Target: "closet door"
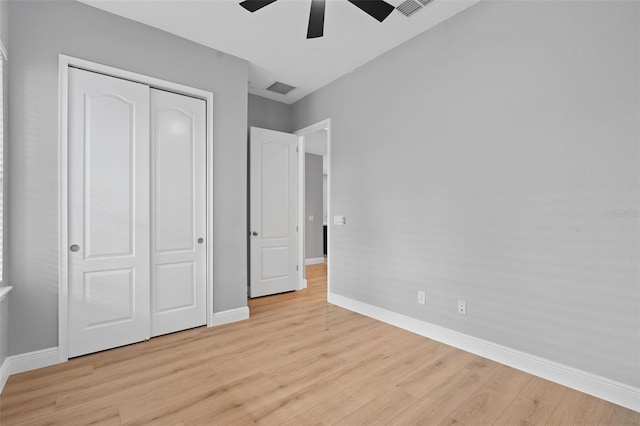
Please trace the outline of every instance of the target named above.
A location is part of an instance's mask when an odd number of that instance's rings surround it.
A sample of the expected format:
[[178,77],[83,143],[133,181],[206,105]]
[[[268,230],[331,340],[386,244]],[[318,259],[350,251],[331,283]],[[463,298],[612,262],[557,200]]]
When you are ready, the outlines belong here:
[[149,86],[72,68],[69,71],[69,135],[69,188],[68,192],[69,232],[69,353],[72,357],[141,341],[149,337],[150,260],[149,243]]
[[152,179],[152,235],[151,239],[152,259],[151,335],[156,336],[206,324],[206,251],[207,243],[205,214],[206,186],[206,140],[205,101],[160,90],[151,89],[151,113],[152,145],[151,149]]

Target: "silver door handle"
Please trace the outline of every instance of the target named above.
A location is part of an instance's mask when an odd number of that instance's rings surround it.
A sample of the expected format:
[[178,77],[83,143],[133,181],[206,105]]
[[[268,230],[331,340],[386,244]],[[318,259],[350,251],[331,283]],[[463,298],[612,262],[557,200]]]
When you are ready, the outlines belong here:
[[258,232],[254,231],[252,233],[253,236],[258,236],[259,235]]
[[202,238],[198,238],[197,242],[200,244],[202,244],[204,241],[204,239]]
[[80,249],[79,245],[74,244],[70,246],[70,251],[73,252],[78,252]]

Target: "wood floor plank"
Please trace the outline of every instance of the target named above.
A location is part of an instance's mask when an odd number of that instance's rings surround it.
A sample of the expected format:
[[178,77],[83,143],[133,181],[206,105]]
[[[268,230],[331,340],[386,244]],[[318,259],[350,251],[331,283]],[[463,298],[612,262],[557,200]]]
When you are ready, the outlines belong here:
[[372,425],[384,425],[395,419],[397,412],[405,409],[415,404],[417,400],[415,397],[396,389],[395,389],[378,395],[378,396],[359,408],[355,410],[335,424],[341,426]]
[[31,417],[21,422],[16,423],[16,425],[40,425],[59,424],[72,425],[76,424],[83,425],[93,425],[116,426],[121,425],[118,408],[114,406],[107,406],[100,408],[89,406],[87,407],[75,407],[71,409],[56,411],[54,413],[46,414],[36,417]]
[[501,366],[496,363],[478,357],[463,368],[449,377],[407,409],[399,413],[389,424],[440,424],[455,410],[461,407],[466,400],[488,382],[491,377]]
[[0,425],[8,425],[31,421],[36,418],[53,414],[55,410],[56,394],[54,393],[49,395],[31,400],[27,402],[12,404],[0,403]]
[[[256,419],[263,424],[280,424],[290,421],[301,413],[314,413],[314,421],[320,421],[326,424],[332,423],[315,410],[320,406],[329,410],[330,414],[335,415],[341,405],[345,405],[345,400],[341,399],[336,402],[334,397],[338,394],[342,395],[345,389],[350,389],[364,377],[370,377],[377,374],[380,370],[394,362],[390,357],[377,353],[373,353],[356,362],[351,361],[346,364],[344,370],[337,371],[330,375],[324,376],[313,384],[285,394],[275,395],[269,399],[268,404],[262,406],[259,410],[254,412]],[[375,397],[378,393],[372,393],[367,400],[360,405]],[[337,417],[336,421],[345,416],[348,412]],[[347,404],[353,409],[353,404]]]
[[532,376],[523,373],[507,366],[500,366],[497,372],[491,377],[487,383],[474,393],[445,419],[444,424],[456,424],[472,426],[478,424],[493,424],[494,422],[510,404],[513,400],[531,380]]
[[640,412],[635,412],[614,404],[604,403],[602,415],[598,424],[602,426],[616,426],[620,425],[635,426],[640,426]]
[[463,370],[465,366],[476,361],[476,357],[472,354],[457,349],[453,349],[430,364],[417,371],[404,380],[399,383],[398,387],[404,391],[418,398],[423,397],[435,389],[459,371]]
[[546,424],[551,415],[557,406],[567,388],[538,377],[532,377],[531,381],[518,394],[507,408],[494,423],[497,426],[526,425],[531,425]]
[[597,424],[603,413],[604,406],[608,403],[600,399],[571,389],[567,389],[547,422],[548,426],[573,425],[580,425]]
[[201,327],[152,339],[146,342],[76,358],[66,363],[11,376],[0,398],[0,425],[159,425],[163,426],[228,425],[267,425],[312,426],[372,424],[412,425],[416,424],[507,425],[575,425],[640,426],[640,414],[383,323],[326,302],[326,263],[307,267],[308,289],[249,300],[251,316],[249,320],[211,328]]
[[167,422],[185,421],[186,419],[208,413],[212,416],[219,412],[223,412],[231,408],[242,406],[243,401],[235,396],[233,390],[236,389],[238,393],[249,392],[255,388],[255,383],[261,383],[260,378],[264,376],[260,373],[242,378],[221,386],[210,383],[196,386],[191,386],[182,393],[164,399],[162,405],[155,405],[146,409],[142,409],[134,404],[127,405],[120,408],[120,414],[123,425],[140,425]]

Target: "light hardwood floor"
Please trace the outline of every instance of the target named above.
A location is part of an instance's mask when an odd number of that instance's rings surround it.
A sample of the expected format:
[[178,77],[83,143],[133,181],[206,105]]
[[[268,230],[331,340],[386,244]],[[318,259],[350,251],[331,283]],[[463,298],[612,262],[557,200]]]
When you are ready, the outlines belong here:
[[640,425],[640,414],[587,395],[410,333],[326,303],[326,265],[315,265],[308,268],[309,288],[303,291],[250,300],[251,320],[209,329],[200,328],[153,339],[147,342],[77,358],[66,363],[12,376],[0,398],[0,425],[134,425],[143,424],[174,425],[331,425],[417,424],[504,425]]

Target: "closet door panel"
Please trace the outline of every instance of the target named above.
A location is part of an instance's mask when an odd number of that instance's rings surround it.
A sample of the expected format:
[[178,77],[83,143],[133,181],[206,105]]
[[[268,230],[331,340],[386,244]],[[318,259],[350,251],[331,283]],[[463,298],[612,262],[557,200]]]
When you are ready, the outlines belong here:
[[69,206],[69,346],[69,355],[72,357],[141,341],[149,337],[150,258],[149,245],[149,87],[144,85],[78,69],[70,68],[69,73],[69,136]]
[[206,267],[205,263],[207,242],[205,213],[206,181],[206,113],[205,101],[152,88],[151,92],[152,166],[152,317],[152,335],[155,336],[206,324]]

